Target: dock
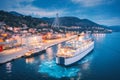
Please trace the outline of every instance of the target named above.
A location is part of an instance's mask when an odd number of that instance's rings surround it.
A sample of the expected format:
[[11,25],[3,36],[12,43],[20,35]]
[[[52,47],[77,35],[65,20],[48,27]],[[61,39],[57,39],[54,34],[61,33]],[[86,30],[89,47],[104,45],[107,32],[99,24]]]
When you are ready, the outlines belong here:
[[[14,60],[18,58],[20,58],[24,56],[27,51],[28,53],[29,49],[26,47],[28,46],[22,46],[20,47],[11,49],[2,51],[1,53],[0,51],[0,64],[1,64]],[[58,44],[69,40],[72,39],[76,38],[77,36],[78,35],[73,35],[73,36],[65,38],[56,39],[52,40],[48,40],[48,42],[44,43],[43,42],[40,46],[42,47],[36,47],[38,46],[31,48],[33,49],[38,48],[39,49],[38,52],[45,50],[50,47]],[[37,53],[36,52],[36,54],[37,54]]]

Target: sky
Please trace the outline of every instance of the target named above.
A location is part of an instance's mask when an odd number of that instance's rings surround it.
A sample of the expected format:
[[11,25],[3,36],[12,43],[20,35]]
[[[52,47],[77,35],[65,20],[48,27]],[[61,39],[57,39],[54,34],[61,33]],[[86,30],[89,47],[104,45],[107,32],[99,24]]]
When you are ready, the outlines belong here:
[[29,15],[35,17],[41,18],[42,17],[55,17],[57,12],[61,17],[64,16],[72,16],[79,17],[81,19],[87,19],[92,20],[92,21],[102,25],[108,25],[106,26],[116,25],[120,25],[120,7],[119,9],[120,0],[0,0],[0,10],[11,11],[15,11],[25,15]]

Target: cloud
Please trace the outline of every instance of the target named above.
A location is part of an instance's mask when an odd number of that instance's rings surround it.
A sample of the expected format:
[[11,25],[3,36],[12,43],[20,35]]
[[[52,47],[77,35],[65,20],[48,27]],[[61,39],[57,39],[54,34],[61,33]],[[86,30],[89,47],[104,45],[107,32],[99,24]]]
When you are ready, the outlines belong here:
[[59,10],[57,10],[53,9],[55,10],[49,9],[50,10],[47,9],[39,8],[32,5],[32,2],[36,0],[15,0],[11,1],[5,0],[5,4],[8,5],[5,7],[8,7],[3,10],[11,11],[15,11],[25,15],[30,15],[36,17],[52,17],[56,15],[56,13],[58,13],[63,14],[64,10],[65,9]]
[[104,4],[108,4],[114,1],[112,0],[70,0],[74,3],[79,4],[85,7],[91,7],[100,5]]
[[120,21],[119,23],[120,19],[119,17],[110,17],[112,18],[108,18],[104,19],[106,18],[96,19],[95,21],[100,24],[112,26],[110,25],[120,25]]
[[[29,5],[27,6],[18,8],[14,8],[14,12],[15,11],[16,11],[25,15],[30,15],[36,17],[52,17],[56,15],[56,13],[60,13],[61,15],[63,12],[63,10],[50,10],[39,8]],[[9,9],[11,12],[13,9]]]
[[84,18],[86,18],[96,23],[103,25],[111,26],[114,25],[120,25],[120,16],[113,16],[101,14],[98,14],[89,16],[88,15],[84,15]]
[[[5,0],[1,0],[0,7],[1,10],[11,11],[15,11],[25,15],[28,15],[36,17],[54,17],[56,14],[57,13],[61,14],[63,16],[76,16],[80,18],[86,18],[91,20],[100,24],[107,25],[120,25],[119,20],[120,22],[120,17],[119,15],[115,15],[114,12],[115,11],[110,12],[111,10],[112,8],[106,6],[107,10],[105,9],[100,9],[102,8],[106,8],[104,7],[97,8],[95,7],[100,5],[113,3],[113,0],[71,0],[72,2],[71,6],[66,8],[62,7],[66,5],[61,6],[58,8],[54,7],[56,8],[51,8],[46,4],[46,7],[48,6],[48,8],[46,8],[34,5],[33,6],[34,1],[37,1],[35,0],[11,0],[13,1]],[[76,5],[73,4],[77,4],[81,6],[83,7],[79,7]],[[50,2],[50,4],[55,4],[52,2]],[[92,7],[92,9],[87,8],[89,7]],[[112,17],[114,16],[119,16],[117,17]],[[67,0],[68,2],[69,4],[69,0]],[[41,0],[40,3],[42,4]],[[57,3],[56,5],[58,5]],[[107,16],[106,14],[107,12]],[[110,8],[110,11],[109,10]]]
[[21,7],[22,6],[22,2],[23,3],[31,4],[34,0],[11,0],[13,1],[5,0],[1,0],[0,7],[0,9],[7,9],[12,8]]

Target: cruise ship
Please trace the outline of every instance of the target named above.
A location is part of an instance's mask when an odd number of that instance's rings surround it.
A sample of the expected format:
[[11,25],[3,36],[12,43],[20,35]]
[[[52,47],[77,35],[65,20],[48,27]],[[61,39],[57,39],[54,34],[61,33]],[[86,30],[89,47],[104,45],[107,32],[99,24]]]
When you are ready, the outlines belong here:
[[78,38],[70,41],[66,42],[65,46],[61,47],[58,51],[56,55],[56,63],[60,65],[64,65],[65,66],[70,65],[80,60],[84,57],[94,49],[94,40],[92,38],[85,35],[80,35]]

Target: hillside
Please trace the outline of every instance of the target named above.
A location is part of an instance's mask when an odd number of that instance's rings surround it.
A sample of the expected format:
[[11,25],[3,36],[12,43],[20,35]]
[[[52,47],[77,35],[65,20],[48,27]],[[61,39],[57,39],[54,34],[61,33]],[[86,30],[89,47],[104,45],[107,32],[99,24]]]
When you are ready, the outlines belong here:
[[[67,26],[67,27],[71,27],[71,26],[79,26],[80,27],[80,29],[76,29],[76,31],[85,31],[85,30],[88,30],[93,32],[108,32],[108,31],[110,28],[108,28],[107,26],[100,25],[87,19],[80,19],[76,17],[71,17],[69,16],[69,17],[61,17],[59,18],[59,22],[61,26]],[[40,19],[43,20],[47,22],[51,25],[53,22],[54,21],[54,18],[47,18],[47,17],[44,17]],[[68,30],[73,30],[73,28]],[[74,30],[75,30],[75,29]]]
[[[41,18],[36,18],[29,16],[24,16],[24,15],[13,11],[11,12],[6,12],[1,10],[0,13],[0,22],[4,22],[8,25],[13,27],[15,26],[22,27],[25,23],[28,27],[32,27],[36,28],[34,27],[39,28],[37,27],[41,28],[42,27],[38,24],[43,23],[48,23],[49,25],[50,26],[46,27],[47,28],[49,27],[49,29],[54,20],[54,18],[49,18],[45,17]],[[81,28],[79,30],[83,31],[85,30],[89,30],[95,32],[106,32],[109,28],[105,26],[101,25],[98,24],[87,19],[80,19],[76,17],[72,17],[71,16],[67,17],[61,17],[59,18],[59,22],[61,26],[68,26],[66,27],[77,26]],[[76,30],[72,28],[71,30]],[[78,29],[77,30],[78,32]]]
[[10,11],[9,13],[14,15],[17,16],[23,16],[23,15],[19,13],[14,11]]
[[41,23],[45,23],[46,22],[38,18],[34,18],[30,16],[25,16],[14,12],[10,12],[0,11],[0,20],[1,22],[5,22],[7,25],[15,27],[13,26],[23,26],[21,25],[25,24],[29,27],[34,27]]

